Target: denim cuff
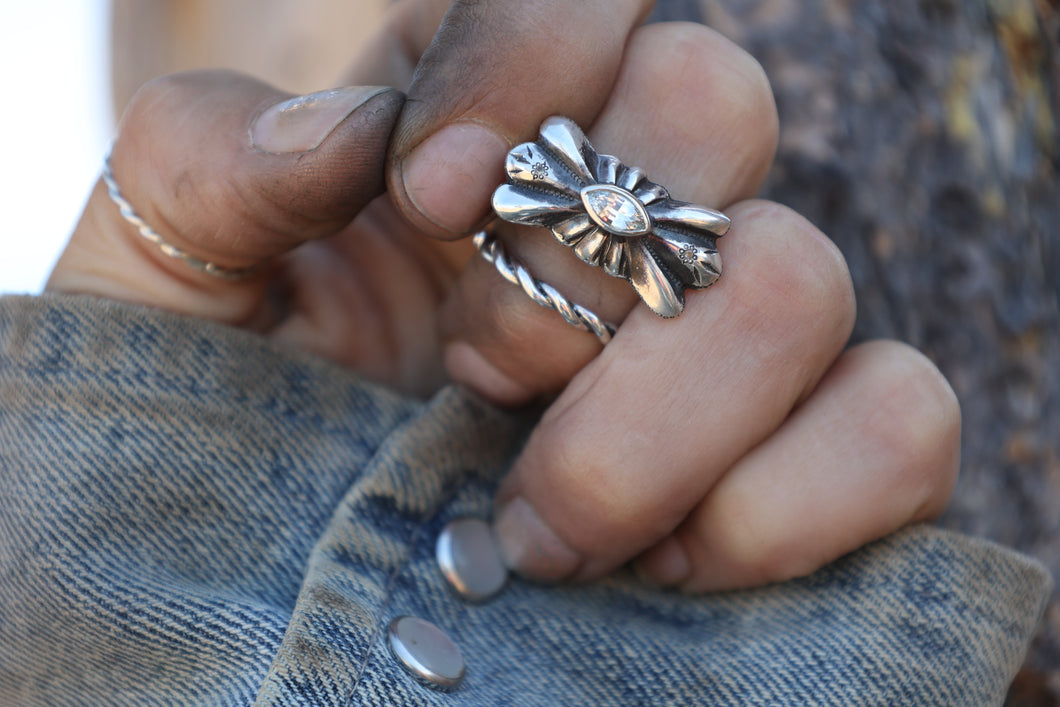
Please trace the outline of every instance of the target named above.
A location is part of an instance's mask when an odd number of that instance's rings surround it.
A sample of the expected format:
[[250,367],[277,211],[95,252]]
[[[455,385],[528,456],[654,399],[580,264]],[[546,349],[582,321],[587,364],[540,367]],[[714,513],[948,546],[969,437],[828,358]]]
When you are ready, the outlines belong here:
[[[514,579],[488,603],[470,604],[450,591],[434,560],[434,540],[449,521],[465,516],[488,518],[495,487],[533,421],[496,410],[455,388],[426,403],[406,399],[325,362],[230,328],[142,308],[83,297],[0,298],[0,702],[16,704],[635,705],[1001,705],[1043,609],[1052,583],[1040,563],[986,541],[927,527],[912,527],[846,556],[809,577],[755,590],[691,597],[649,589],[625,571],[585,587],[545,587]],[[400,615],[418,616],[440,627],[460,649],[468,675],[456,692],[440,693],[415,682],[396,662],[387,645],[386,626]]]

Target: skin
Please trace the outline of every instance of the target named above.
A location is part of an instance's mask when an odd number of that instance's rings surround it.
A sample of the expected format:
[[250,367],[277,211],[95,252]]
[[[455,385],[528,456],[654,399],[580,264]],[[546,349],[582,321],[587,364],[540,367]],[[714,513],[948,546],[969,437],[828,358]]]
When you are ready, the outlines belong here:
[[[642,0],[478,0],[400,0],[351,70],[350,83],[397,86],[408,92],[378,91],[310,149],[276,155],[253,144],[258,117],[288,96],[244,76],[212,71],[157,80],[141,89],[123,119],[112,166],[129,202],[170,242],[198,257],[231,267],[260,264],[257,275],[234,283],[199,273],[138,237],[98,185],[48,287],[53,291],[100,295],[226,322],[321,355],[410,394],[426,396],[453,380],[504,406],[547,400],[548,408],[498,493],[494,522],[505,558],[519,573],[541,581],[590,580],[631,561],[646,582],[693,592],[747,587],[803,575],[871,540],[942,512],[959,469],[960,411],[950,386],[925,356],[898,342],[872,342],[845,349],[856,311],[849,274],[840,252],[811,223],[778,204],[751,200],[769,169],[777,139],[777,119],[767,79],[751,56],[706,27],[682,24],[638,26],[650,5]],[[732,230],[718,242],[726,272],[712,289],[688,293],[685,314],[671,321],[653,316],[627,285],[581,263],[542,229],[500,229],[505,245],[538,276],[621,327],[607,348],[531,302],[476,255],[466,235],[483,220],[507,148],[533,137],[542,118],[564,113],[584,126],[597,149],[643,169],[677,198],[723,209],[733,220]]]

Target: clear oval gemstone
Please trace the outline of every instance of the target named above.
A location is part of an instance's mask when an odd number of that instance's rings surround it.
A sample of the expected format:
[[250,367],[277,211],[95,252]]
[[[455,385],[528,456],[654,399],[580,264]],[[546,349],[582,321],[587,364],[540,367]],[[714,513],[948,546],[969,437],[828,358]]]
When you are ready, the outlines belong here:
[[612,185],[593,185],[581,189],[581,195],[586,211],[596,224],[611,234],[630,237],[644,235],[651,231],[650,219],[643,205],[632,193]]

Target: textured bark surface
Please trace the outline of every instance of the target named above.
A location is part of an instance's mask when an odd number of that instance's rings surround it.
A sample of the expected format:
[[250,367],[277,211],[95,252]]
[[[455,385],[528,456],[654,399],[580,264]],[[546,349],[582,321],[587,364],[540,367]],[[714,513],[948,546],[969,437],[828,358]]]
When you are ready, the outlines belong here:
[[[962,477],[943,525],[996,540],[1038,557],[1060,576],[1060,213],[1058,109],[1060,2],[1047,0],[701,0],[702,19],[756,55],[773,81],[781,119],[781,149],[766,195],[801,211],[834,239],[847,257],[857,289],[859,310],[855,340],[892,336],[924,350],[941,367],[961,398],[964,420]],[[1023,707],[1060,704],[1060,601],[1054,595],[1041,632],[1007,703]]]

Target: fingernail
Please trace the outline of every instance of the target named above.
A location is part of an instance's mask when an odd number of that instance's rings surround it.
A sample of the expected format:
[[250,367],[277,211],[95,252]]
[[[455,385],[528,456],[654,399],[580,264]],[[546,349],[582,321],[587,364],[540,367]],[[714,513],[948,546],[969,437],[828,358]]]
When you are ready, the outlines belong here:
[[276,154],[306,152],[317,148],[347,116],[371,98],[387,90],[386,87],[369,86],[333,89],[292,98],[272,106],[259,115],[250,129],[252,144],[259,150]]
[[691,573],[692,567],[690,559],[682,543],[675,536],[670,536],[648,551],[637,560],[633,566],[634,570],[644,583],[662,588],[674,587],[685,581]]
[[457,233],[467,232],[483,220],[488,210],[492,192],[504,177],[503,166],[508,147],[507,141],[485,126],[475,123],[453,123],[441,129],[412,151],[405,160],[402,169],[403,184],[408,198],[422,215],[442,229]]
[[521,497],[515,497],[501,509],[494,522],[494,530],[503,557],[509,568],[528,578],[541,581],[555,582],[572,576],[582,563],[582,558],[552,531],[530,504]]
[[444,359],[446,370],[453,381],[466,385],[477,393],[495,404],[506,406],[513,406],[528,403],[534,396],[533,391],[513,379],[497,368],[469,343],[462,341],[455,341],[445,346]]

